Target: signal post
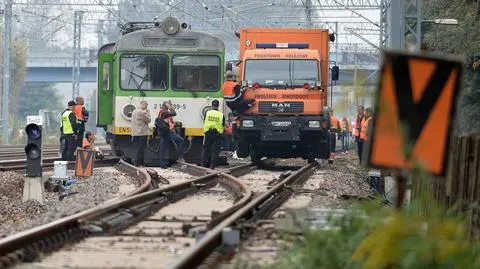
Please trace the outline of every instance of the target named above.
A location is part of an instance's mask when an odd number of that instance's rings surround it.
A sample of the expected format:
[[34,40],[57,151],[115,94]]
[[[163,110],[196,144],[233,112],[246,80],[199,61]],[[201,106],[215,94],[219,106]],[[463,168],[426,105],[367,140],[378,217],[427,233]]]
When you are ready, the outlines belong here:
[[24,181],[23,201],[31,200],[35,200],[42,204],[44,203],[44,187],[42,175],[42,122],[41,117],[30,116],[27,120],[27,125],[25,129],[25,132],[27,136],[27,140],[25,148],[26,160],[26,177]]

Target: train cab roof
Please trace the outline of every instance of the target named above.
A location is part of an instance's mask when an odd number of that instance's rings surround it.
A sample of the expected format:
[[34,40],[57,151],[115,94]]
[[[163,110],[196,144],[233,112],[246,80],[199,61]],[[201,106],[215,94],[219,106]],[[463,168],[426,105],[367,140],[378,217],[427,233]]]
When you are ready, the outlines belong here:
[[225,52],[225,46],[222,40],[212,35],[205,33],[192,31],[188,29],[181,29],[180,27],[169,32],[170,29],[165,30],[165,27],[161,26],[166,24],[162,22],[159,26],[146,29],[137,30],[123,35],[117,42],[114,49],[116,51],[156,51],[207,52]]

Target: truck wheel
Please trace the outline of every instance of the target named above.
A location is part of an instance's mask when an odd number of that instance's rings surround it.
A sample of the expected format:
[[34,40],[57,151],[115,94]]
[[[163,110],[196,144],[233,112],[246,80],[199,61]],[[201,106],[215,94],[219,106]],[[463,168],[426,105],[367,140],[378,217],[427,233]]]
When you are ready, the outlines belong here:
[[245,158],[249,156],[250,154],[250,143],[249,145],[248,141],[238,141],[236,149],[237,156],[240,158]]
[[258,164],[259,163],[262,156],[260,150],[257,148],[252,146],[250,153],[251,162],[254,164]]

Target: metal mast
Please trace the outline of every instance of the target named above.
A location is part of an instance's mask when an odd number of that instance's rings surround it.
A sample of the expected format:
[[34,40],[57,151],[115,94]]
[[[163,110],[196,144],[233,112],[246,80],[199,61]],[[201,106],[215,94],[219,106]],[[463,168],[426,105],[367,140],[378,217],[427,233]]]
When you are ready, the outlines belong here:
[[311,0],[306,0],[305,3],[305,10],[306,16],[308,23],[308,28],[313,28],[312,15],[312,11],[311,6],[312,8],[312,4]]
[[9,144],[9,103],[10,81],[10,77],[11,69],[10,71],[11,51],[12,10],[12,0],[5,0],[4,21],[4,33],[3,66],[3,89],[2,116],[3,120],[2,125],[3,134],[2,136],[3,140],[3,144]]
[[421,6],[421,0],[397,0],[393,1],[390,1],[389,10],[389,25],[391,41],[391,48],[402,49],[406,48],[406,37],[412,38],[411,42],[415,45],[415,50],[420,50],[421,40],[421,25],[422,21]]
[[84,11],[74,11],[74,19],[73,50],[73,54],[72,77],[72,100],[79,96],[80,80],[80,68],[81,64],[80,60],[81,46],[81,28],[83,15]]

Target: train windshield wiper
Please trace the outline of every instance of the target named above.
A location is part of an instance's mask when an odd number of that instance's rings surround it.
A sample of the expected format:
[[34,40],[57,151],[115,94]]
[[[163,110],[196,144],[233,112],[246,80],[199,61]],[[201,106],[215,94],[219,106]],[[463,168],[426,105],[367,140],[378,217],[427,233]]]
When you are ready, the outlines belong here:
[[[128,83],[130,84],[131,80],[134,83],[137,89],[138,90],[139,90],[142,96],[145,96],[144,89],[142,89],[142,84],[145,82],[146,78],[147,75],[143,76],[140,75],[132,71],[126,70],[128,69],[122,69],[129,73],[129,79]],[[142,79],[139,85],[138,81],[134,78],[137,77],[138,77]]]

